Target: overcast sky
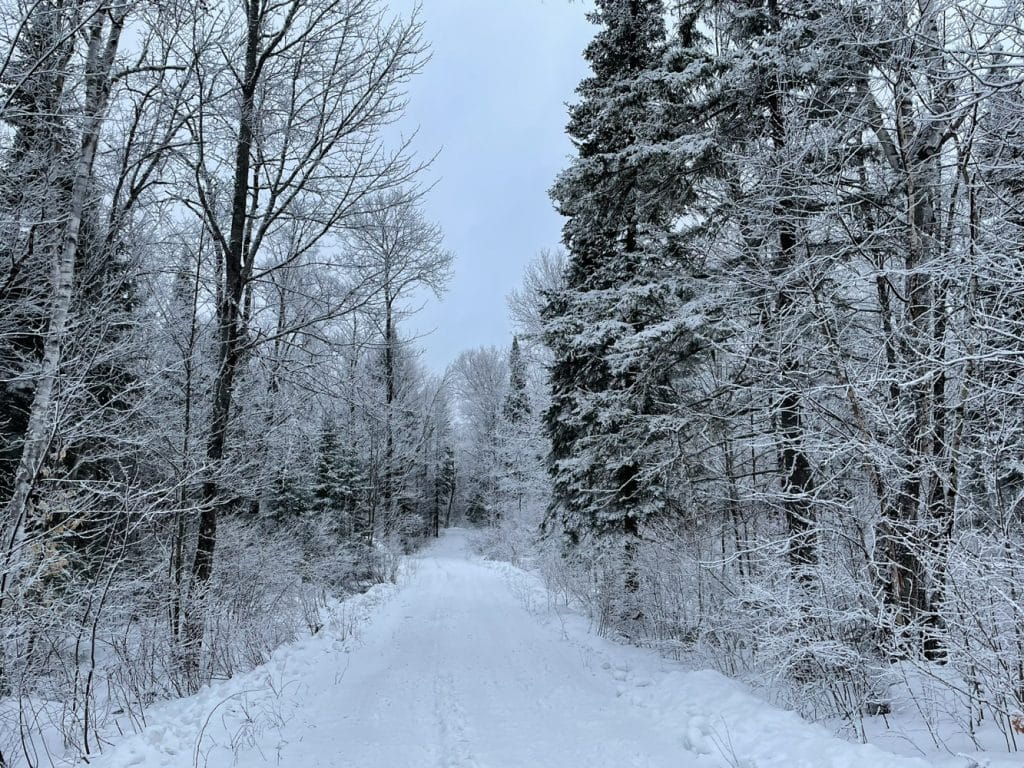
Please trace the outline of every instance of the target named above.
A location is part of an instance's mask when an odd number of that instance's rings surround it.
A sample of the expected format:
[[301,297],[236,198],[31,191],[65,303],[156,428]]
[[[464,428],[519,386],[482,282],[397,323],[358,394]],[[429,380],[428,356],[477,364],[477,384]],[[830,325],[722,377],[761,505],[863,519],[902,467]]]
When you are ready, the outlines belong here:
[[[417,342],[425,351],[425,363],[441,373],[461,350],[480,345],[507,345],[511,339],[504,297],[519,283],[523,268],[540,249],[558,244],[561,225],[546,192],[573,149],[565,135],[566,103],[573,100],[576,84],[587,72],[581,53],[594,30],[584,17],[588,3],[568,0],[424,0],[421,14],[432,50],[431,62],[411,86],[408,127],[419,126],[418,149],[421,155],[441,150],[430,175],[437,183],[425,203],[426,214],[444,227],[447,247],[457,255],[449,293],[439,302],[432,299],[408,325],[407,332],[430,333]],[[412,0],[392,0],[396,11],[412,7]]]

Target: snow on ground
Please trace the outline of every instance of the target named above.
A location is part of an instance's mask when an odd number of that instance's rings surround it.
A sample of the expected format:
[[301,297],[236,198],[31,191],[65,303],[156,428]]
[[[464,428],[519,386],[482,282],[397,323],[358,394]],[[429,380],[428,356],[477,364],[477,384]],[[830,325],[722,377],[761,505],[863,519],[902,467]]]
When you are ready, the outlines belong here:
[[408,561],[401,588],[391,592],[379,588],[345,605],[368,616],[362,629],[353,636],[350,621],[334,621],[317,636],[280,650],[266,666],[188,698],[153,709],[146,731],[127,738],[91,764],[100,768],[207,766],[211,768],[275,766],[290,768],[799,768],[925,768],[926,761],[889,754],[871,746],[849,744],[789,713],[771,708],[736,683],[710,672],[689,672],[642,649],[619,646],[593,636],[582,619],[544,610],[524,572],[475,559],[466,533],[452,530],[434,546]]

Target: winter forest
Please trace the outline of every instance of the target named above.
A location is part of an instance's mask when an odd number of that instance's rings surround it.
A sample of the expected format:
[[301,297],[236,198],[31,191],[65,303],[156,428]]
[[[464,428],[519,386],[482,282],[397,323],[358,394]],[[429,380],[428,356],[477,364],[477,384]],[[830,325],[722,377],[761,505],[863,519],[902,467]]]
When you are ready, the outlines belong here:
[[[429,7],[405,11],[382,0],[0,0],[0,766],[444,766],[486,767],[550,764],[508,745],[487,754],[472,734],[486,707],[473,705],[473,676],[515,668],[521,689],[542,700],[545,653],[570,637],[638,681],[637,669],[689,670],[641,680],[628,697],[747,697],[742,724],[694,709],[670,763],[635,731],[616,742],[651,761],[566,751],[552,766],[1014,766],[1024,750],[1024,6],[1015,0],[595,0],[575,5],[592,38],[581,55],[588,75],[562,97],[572,152],[547,184],[563,239],[530,258],[504,312],[513,332],[493,344],[467,349],[437,371],[422,356],[417,312],[442,301],[459,259],[425,206],[437,179],[404,120],[409,86],[430,65]],[[440,714],[439,747],[408,763],[359,730],[327,760],[288,752],[302,730],[284,712],[288,680],[257,708],[244,681],[322,641],[359,680],[359,652],[408,645],[409,720],[428,699]],[[200,712],[181,753],[118,750],[122,741],[152,739],[155,712]],[[754,753],[759,730],[816,746],[799,762],[792,753]],[[509,653],[469,643],[483,616],[507,624]],[[593,693],[557,701],[600,724]],[[364,708],[379,707],[388,690],[369,679]],[[215,724],[238,718],[222,745],[209,740]]]

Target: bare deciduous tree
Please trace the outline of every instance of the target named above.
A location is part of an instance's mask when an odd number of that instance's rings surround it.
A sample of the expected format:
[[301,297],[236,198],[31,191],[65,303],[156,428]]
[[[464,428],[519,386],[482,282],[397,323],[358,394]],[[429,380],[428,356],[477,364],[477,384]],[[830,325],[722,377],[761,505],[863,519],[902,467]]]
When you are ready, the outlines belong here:
[[[417,196],[407,190],[397,189],[365,200],[364,209],[352,220],[348,235],[349,257],[357,275],[365,275],[377,294],[373,303],[377,310],[382,353],[382,375],[385,393],[384,416],[385,445],[382,470],[382,508],[389,518],[394,515],[395,456],[393,410],[399,388],[397,359],[400,343],[397,324],[410,310],[402,303],[413,299],[414,291],[426,289],[439,296],[449,279],[453,257],[443,246],[442,233],[436,225],[428,221],[418,209]],[[373,532],[375,522],[371,518],[369,526]]]
[[[421,67],[424,52],[418,21],[391,20],[374,0],[290,0],[286,2],[224,2],[196,12],[192,29],[197,108],[188,125],[194,153],[183,156],[194,183],[183,201],[200,217],[217,253],[217,359],[206,448],[208,467],[191,579],[194,596],[199,598],[212,574],[217,518],[226,505],[219,476],[227,452],[236,379],[254,342],[250,325],[258,286],[275,272],[302,264],[307,268],[332,268],[310,260],[375,193],[407,183],[417,173],[404,148],[387,149],[381,132],[401,115],[404,83]],[[353,309],[355,294],[334,298],[327,317]],[[201,612],[191,619],[187,642],[195,646],[201,638]]]

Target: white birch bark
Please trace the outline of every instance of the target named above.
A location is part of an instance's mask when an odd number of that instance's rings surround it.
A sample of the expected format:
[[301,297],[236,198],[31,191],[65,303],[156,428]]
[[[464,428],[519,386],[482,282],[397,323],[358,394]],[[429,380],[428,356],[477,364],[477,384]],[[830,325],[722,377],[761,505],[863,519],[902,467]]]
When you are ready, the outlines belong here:
[[84,116],[80,149],[78,153],[66,221],[59,243],[54,249],[51,277],[52,301],[48,326],[20,461],[15,476],[12,495],[3,512],[0,544],[3,560],[0,566],[0,616],[13,594],[25,585],[19,584],[25,563],[31,492],[42,468],[54,425],[54,388],[62,361],[75,277],[75,267],[82,221],[92,183],[94,161],[110,96],[114,64],[128,8],[125,3],[105,4],[97,9],[88,28],[88,47],[86,60]]

